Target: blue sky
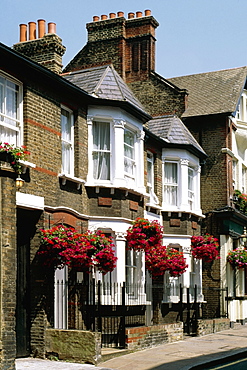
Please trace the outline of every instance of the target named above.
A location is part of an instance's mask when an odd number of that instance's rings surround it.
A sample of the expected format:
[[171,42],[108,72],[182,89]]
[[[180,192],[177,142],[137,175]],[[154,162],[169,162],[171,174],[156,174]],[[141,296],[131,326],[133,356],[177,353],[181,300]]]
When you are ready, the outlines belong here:
[[246,30],[247,0],[130,0],[119,1],[109,0],[10,0],[2,0],[0,16],[0,41],[9,46],[19,41],[19,24],[44,19],[48,22],[54,22],[57,26],[57,33],[62,39],[67,50],[62,62],[65,66],[85,44],[87,37],[85,24],[91,22],[94,15],[108,14],[114,12],[123,11],[126,17],[129,12],[143,11],[148,8],[159,23],[156,33],[156,71],[166,78],[177,76],[237,67],[247,65],[247,43]]

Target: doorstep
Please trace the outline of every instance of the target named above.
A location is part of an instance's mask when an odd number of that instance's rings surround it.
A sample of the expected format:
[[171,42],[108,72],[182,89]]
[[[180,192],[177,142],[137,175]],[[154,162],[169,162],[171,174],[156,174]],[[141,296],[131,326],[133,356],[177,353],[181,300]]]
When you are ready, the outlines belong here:
[[102,348],[101,351],[101,358],[99,362],[103,362],[108,360],[112,358],[118,357],[133,352],[127,349],[111,348]]

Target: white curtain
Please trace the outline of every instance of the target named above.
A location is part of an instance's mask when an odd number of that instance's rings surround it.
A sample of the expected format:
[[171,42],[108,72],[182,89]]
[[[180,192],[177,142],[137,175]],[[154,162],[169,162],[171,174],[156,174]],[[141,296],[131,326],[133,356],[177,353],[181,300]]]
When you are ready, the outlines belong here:
[[[18,145],[18,139],[19,129],[17,119],[18,121],[18,100],[19,86],[10,81],[7,80],[0,76],[0,137],[0,142],[7,142],[12,145]],[[12,130],[11,125],[13,128]]]
[[127,130],[125,130],[124,135],[124,168],[125,172],[133,176],[134,176],[134,134]]
[[177,163],[172,163],[166,162],[165,165],[165,182],[164,180],[165,186],[165,202],[170,205],[177,205],[177,194],[178,182],[177,167]]
[[93,173],[94,179],[106,180],[110,180],[110,124],[106,122],[94,122],[93,125]]
[[73,156],[72,135],[72,125],[71,116],[70,112],[64,109],[62,109],[61,114],[61,120],[62,142],[62,168],[64,173],[73,175],[73,170],[72,166],[73,160],[72,156]]

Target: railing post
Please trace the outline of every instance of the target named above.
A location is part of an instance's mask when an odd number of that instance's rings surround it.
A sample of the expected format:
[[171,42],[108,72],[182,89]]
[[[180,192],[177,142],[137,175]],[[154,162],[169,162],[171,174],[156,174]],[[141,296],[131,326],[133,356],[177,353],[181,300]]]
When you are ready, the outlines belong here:
[[125,282],[123,282],[122,291],[122,315],[121,322],[120,339],[120,347],[125,348],[125,331],[126,327],[125,320],[126,313],[125,298]]
[[[95,292],[95,280],[93,277],[92,282],[92,309],[93,307],[92,312],[92,316],[93,314],[92,321],[92,329],[95,333],[96,325],[96,309]],[[89,283],[89,292],[90,290],[90,281]]]
[[198,313],[199,309],[199,304],[197,302],[197,284],[195,284],[194,293],[194,297],[195,313],[195,329],[197,333],[198,320],[199,312]]
[[187,288],[187,334],[190,335],[190,301],[189,288]]
[[181,282],[179,287],[180,289],[180,303],[179,307],[180,313],[179,311],[180,317],[180,321],[183,322],[183,288]]
[[99,332],[102,332],[102,325],[101,308],[101,282],[99,279],[97,288],[98,302],[98,328],[97,328]]

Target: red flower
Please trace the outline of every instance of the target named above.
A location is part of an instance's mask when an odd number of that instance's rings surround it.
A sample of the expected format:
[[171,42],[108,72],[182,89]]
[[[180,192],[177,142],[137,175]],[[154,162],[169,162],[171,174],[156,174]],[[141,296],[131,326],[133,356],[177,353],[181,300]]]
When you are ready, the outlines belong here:
[[221,257],[217,256],[219,255],[218,247],[219,247],[218,239],[215,238],[211,235],[207,234],[204,236],[193,236],[191,239],[191,249],[193,257],[197,259],[201,259],[205,262],[210,262]]

